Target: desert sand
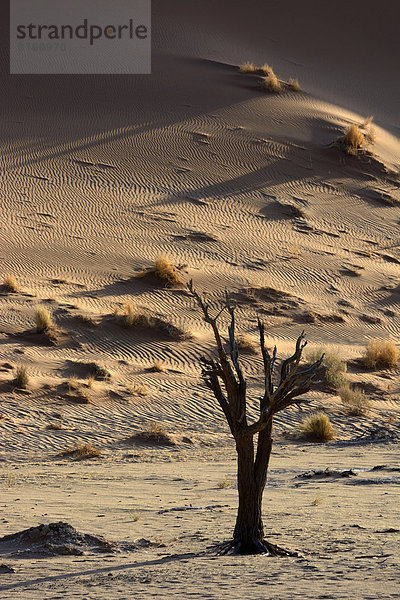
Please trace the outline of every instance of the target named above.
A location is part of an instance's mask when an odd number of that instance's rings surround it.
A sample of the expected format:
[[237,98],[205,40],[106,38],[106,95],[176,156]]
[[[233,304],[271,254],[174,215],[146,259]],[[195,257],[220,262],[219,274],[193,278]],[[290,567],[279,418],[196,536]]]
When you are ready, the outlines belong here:
[[[17,291],[0,291],[0,469],[2,537],[47,523],[66,522],[77,530],[117,543],[108,554],[84,547],[81,555],[41,555],[37,546],[0,542],[0,561],[14,571],[0,573],[0,598],[213,598],[399,598],[399,368],[368,370],[360,360],[370,339],[390,340],[398,345],[400,328],[400,178],[397,27],[399,12],[396,2],[343,2],[329,8],[318,2],[204,2],[194,7],[180,0],[164,2],[153,0],[153,71],[150,77],[7,76],[7,51],[2,52],[2,143],[0,251],[0,277],[15,276]],[[268,345],[287,357],[303,328],[311,351],[322,346],[347,361],[347,378],[366,393],[370,406],[364,415],[349,415],[336,390],[319,385],[309,393],[310,406],[290,409],[276,419],[270,478],[263,498],[267,539],[300,552],[299,558],[217,557],[206,548],[231,536],[236,511],[235,450],[221,411],[202,379],[199,358],[214,351],[213,335],[185,286],[190,279],[217,312],[226,289],[236,299],[238,330],[257,342],[257,316],[265,320]],[[299,423],[315,410],[325,410],[337,430],[335,441],[314,445],[299,439]],[[258,75],[238,72],[245,61],[272,65],[279,79],[298,78],[302,90],[273,94],[261,90]],[[363,126],[370,115],[375,139],[354,157],[333,143],[352,125]],[[241,356],[251,392],[250,416],[262,387],[262,361],[259,353]],[[148,273],[162,254],[178,267],[181,284],[170,286]],[[54,336],[34,335],[34,311],[45,306],[57,324]],[[127,302],[151,322],[131,329],[123,326]],[[100,455],[83,461],[64,451],[78,444],[91,444]],[[153,443],[139,434],[150,427],[164,429],[171,437],[169,444]],[[18,390],[13,383],[18,366],[27,367],[28,388]]]

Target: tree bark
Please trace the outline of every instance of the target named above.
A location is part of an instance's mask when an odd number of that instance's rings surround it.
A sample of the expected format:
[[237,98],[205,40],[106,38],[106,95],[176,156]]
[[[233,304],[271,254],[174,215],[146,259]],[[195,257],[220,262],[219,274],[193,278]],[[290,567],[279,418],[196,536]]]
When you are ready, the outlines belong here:
[[239,502],[237,518],[234,533],[234,541],[239,544],[241,553],[253,553],[264,538],[264,530],[262,520],[262,500],[263,488],[256,479],[254,460],[254,450],[253,437],[236,440],[236,445],[238,456],[238,488]]

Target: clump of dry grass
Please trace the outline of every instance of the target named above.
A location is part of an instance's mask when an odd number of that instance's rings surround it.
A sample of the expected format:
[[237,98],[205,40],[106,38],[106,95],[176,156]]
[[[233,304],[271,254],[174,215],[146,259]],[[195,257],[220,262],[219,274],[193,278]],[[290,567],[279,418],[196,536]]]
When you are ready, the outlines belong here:
[[154,326],[155,321],[151,314],[147,310],[139,309],[135,308],[131,302],[126,302],[123,307],[122,316],[124,321],[124,325],[128,328],[136,327],[150,327]]
[[326,349],[321,347],[313,350],[307,354],[307,361],[312,364],[320,359],[324,353],[324,357],[322,365],[324,369],[324,376],[327,383],[335,389],[337,389],[342,385],[346,384],[347,380],[345,374],[347,371],[347,364],[335,353]]
[[162,445],[175,446],[177,445],[177,441],[175,436],[167,431],[161,424],[155,422],[151,422],[144,431],[140,432],[133,437],[134,440],[141,441],[147,443],[154,443]]
[[77,378],[78,377],[72,377],[67,380],[67,385],[68,389],[70,392],[78,390],[80,386],[80,384]]
[[129,393],[133,396],[137,396],[144,397],[148,395],[149,393],[149,388],[147,385],[143,384],[139,384],[133,383],[127,388]]
[[302,89],[297,78],[296,79],[292,78],[290,78],[288,82],[288,86],[292,91],[301,92],[302,90]]
[[67,386],[69,394],[70,394],[72,399],[78,403],[85,404],[89,403],[90,398],[89,397],[88,392],[85,388],[83,383],[79,381],[76,377],[72,377],[66,381]]
[[86,384],[89,389],[92,389],[95,381],[95,379],[94,375],[90,375],[87,379],[87,380]]
[[261,85],[264,90],[273,93],[281,93],[283,89],[282,83],[278,79],[272,69],[271,70],[268,75],[262,78]]
[[76,317],[79,321],[85,325],[91,326],[92,327],[96,325],[96,323],[90,315],[83,313],[81,313],[76,316]]
[[349,414],[355,416],[360,416],[365,415],[368,411],[370,407],[370,403],[365,394],[362,390],[352,388],[349,384],[339,387],[339,394],[343,404],[347,409]]
[[155,262],[155,267],[154,272],[157,277],[163,280],[172,285],[178,285],[182,283],[182,278],[180,273],[177,267],[173,265],[167,255],[160,255]]
[[233,488],[236,480],[234,478],[225,476],[225,477],[218,481],[217,486],[220,489],[226,489]]
[[358,125],[352,124],[346,131],[341,141],[346,151],[350,155],[355,156],[363,147],[366,141],[365,136],[360,130]]
[[111,373],[103,366],[95,362],[92,362],[85,365],[87,367],[90,376],[94,377],[95,380],[100,380],[107,381],[111,379]]
[[28,387],[29,383],[29,378],[27,370],[28,369],[24,366],[21,365],[17,367],[16,371],[16,375],[14,380],[14,384],[16,388],[21,389],[25,389]]
[[52,316],[50,312],[44,307],[36,307],[34,314],[34,319],[37,333],[46,333],[51,331],[55,329],[55,324]]
[[317,412],[304,419],[300,426],[300,430],[304,438],[310,441],[317,442],[326,442],[335,439],[335,430],[328,416],[323,412]]
[[72,460],[81,460],[99,457],[101,456],[101,451],[90,443],[76,443],[76,445],[72,447],[68,447],[64,450],[60,452],[55,456],[60,457],[69,457],[74,459]]
[[12,275],[6,275],[3,281],[3,289],[8,292],[13,293],[15,293],[19,291],[19,287],[16,278]]
[[256,344],[254,340],[250,335],[244,334],[239,334],[236,339],[237,345],[239,352],[254,355],[258,353],[258,349]]
[[265,63],[260,67],[260,71],[266,76],[269,76],[272,72],[272,74],[274,73],[272,68],[269,64]]
[[394,342],[387,340],[371,340],[368,344],[363,359],[364,363],[367,367],[372,369],[383,368],[392,368],[396,366],[398,362],[400,354],[398,349]]
[[165,372],[166,369],[165,368],[162,362],[158,360],[157,359],[149,369],[150,372],[161,373]]
[[169,322],[159,317],[154,316],[148,311],[144,309],[136,309],[131,302],[126,302],[122,310],[116,308],[114,312],[115,316],[120,320],[122,319],[123,325],[128,328],[132,328],[136,327],[141,328],[149,328],[155,330],[171,339],[179,341],[190,339],[192,337],[190,332],[181,329]]
[[239,71],[242,73],[254,73],[258,70],[257,69],[253,62],[252,62],[246,61],[248,62],[245,62],[239,66]]

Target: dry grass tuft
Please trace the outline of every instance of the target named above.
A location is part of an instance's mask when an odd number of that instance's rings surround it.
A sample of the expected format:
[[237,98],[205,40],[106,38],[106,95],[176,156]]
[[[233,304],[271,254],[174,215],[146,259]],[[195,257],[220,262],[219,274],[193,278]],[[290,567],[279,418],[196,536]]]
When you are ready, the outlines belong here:
[[[85,389],[85,385],[81,382],[75,377],[71,377],[66,383],[71,400],[72,398],[76,402],[81,404],[85,404],[89,403],[90,398],[89,397],[87,389]],[[86,388],[90,387],[87,384]]]
[[133,437],[134,440],[141,441],[147,443],[153,443],[162,445],[173,446],[177,446],[177,441],[175,436],[167,431],[161,424],[152,421],[144,431],[140,432]]
[[304,419],[300,427],[302,435],[307,440],[315,442],[326,442],[335,439],[335,430],[328,416],[322,412],[318,412]]
[[126,302],[121,312],[118,308],[115,309],[114,314],[120,321],[122,317],[122,322],[125,327],[130,328],[139,327],[137,328],[151,329],[155,330],[171,339],[179,341],[190,339],[192,337],[190,333],[177,327],[171,323],[159,317],[154,316],[148,311],[144,309],[136,309],[131,302]]
[[269,64],[265,63],[260,67],[260,71],[266,76],[269,76],[270,74],[274,74],[272,67]]
[[28,387],[29,383],[29,377],[27,372],[27,368],[21,365],[17,367],[16,371],[16,375],[14,380],[14,384],[16,388],[21,389],[25,389]]
[[96,323],[92,317],[87,314],[83,313],[79,313],[81,314],[76,315],[76,317],[82,324],[87,325],[93,327],[97,324]]
[[180,273],[176,266],[173,265],[167,255],[161,255],[156,259],[154,273],[159,279],[164,280],[168,283],[172,285],[178,285],[182,283],[182,278]]
[[149,393],[149,388],[147,385],[143,384],[139,384],[133,383],[127,388],[129,393],[133,396],[137,396],[144,397],[148,395]]
[[370,408],[370,404],[365,394],[362,390],[352,388],[349,384],[340,387],[339,392],[343,405],[346,407],[349,414],[355,416],[362,416],[366,414]]
[[366,143],[366,139],[364,134],[360,130],[358,125],[352,124],[346,131],[344,136],[338,140],[340,144],[349,155],[356,156]]
[[95,378],[94,375],[90,375],[87,379],[87,380],[86,384],[89,389],[92,389],[95,382]]
[[239,334],[236,339],[237,345],[239,352],[254,355],[258,353],[258,349],[256,344],[254,340],[250,335],[244,334]]
[[217,486],[220,489],[226,489],[233,488],[235,485],[236,481],[234,478],[225,476],[225,477],[218,481]]
[[136,309],[131,302],[126,302],[123,308],[122,315],[124,320],[124,324],[127,328],[136,327],[150,327],[154,326],[155,321],[149,312],[141,309]]
[[392,368],[396,366],[398,362],[400,354],[398,349],[394,342],[387,340],[371,340],[368,344],[363,359],[365,365],[369,368],[375,369],[380,368]]
[[158,373],[162,373],[166,370],[162,362],[158,360],[157,359],[149,369],[150,372]]
[[50,312],[44,307],[39,307],[35,309],[34,315],[34,319],[37,333],[44,333],[49,332],[55,329],[55,324],[52,316]]
[[253,62],[250,62],[248,61],[239,66],[239,71],[242,73],[254,73],[258,70],[257,69]]
[[73,447],[68,447],[64,450],[60,452],[55,456],[60,457],[69,457],[74,459],[72,460],[81,460],[99,457],[101,456],[101,451],[90,443],[78,443]]
[[19,291],[19,287],[16,278],[12,275],[6,275],[3,281],[3,286],[4,290],[11,293],[15,293]]
[[283,89],[282,83],[279,81],[272,69],[271,68],[271,72],[266,76],[262,78],[262,80],[261,84],[263,89],[271,93],[281,93]]
[[87,365],[86,366],[89,372],[90,376],[94,377],[95,380],[99,380],[106,381],[111,380],[111,373],[103,366],[95,362],[90,362],[92,363],[87,363]]
[[288,82],[288,86],[292,91],[301,92],[302,90],[302,89],[297,78],[296,79],[290,78]]

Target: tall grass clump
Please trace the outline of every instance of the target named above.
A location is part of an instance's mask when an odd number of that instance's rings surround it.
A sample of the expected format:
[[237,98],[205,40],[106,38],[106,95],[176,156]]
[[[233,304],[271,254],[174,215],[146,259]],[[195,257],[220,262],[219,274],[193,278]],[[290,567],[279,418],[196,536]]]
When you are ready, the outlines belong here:
[[346,131],[344,136],[342,139],[342,143],[345,149],[349,155],[355,156],[361,150],[364,145],[366,140],[364,134],[360,130],[358,125],[352,124]]
[[29,378],[27,370],[28,369],[24,366],[21,365],[17,367],[16,371],[16,375],[14,380],[14,384],[16,388],[21,389],[25,389],[28,387],[29,383]]
[[367,345],[363,359],[364,364],[369,368],[373,369],[382,368],[392,368],[396,366],[398,362],[400,354],[399,350],[393,341],[385,340],[371,340]]
[[19,291],[19,287],[16,278],[12,275],[6,275],[3,281],[3,286],[4,290],[11,293],[15,293]]
[[50,312],[44,307],[37,307],[34,314],[34,319],[37,333],[45,333],[50,331],[55,328],[55,324],[52,316]]
[[245,62],[239,66],[239,71],[242,73],[255,73],[257,69],[253,62],[246,61],[248,62]]
[[264,90],[269,92],[272,93],[280,93],[283,89],[282,83],[280,82],[275,74],[272,69],[271,69],[270,73],[264,77],[262,79],[261,85]]
[[310,441],[317,442],[326,442],[335,439],[335,430],[328,416],[323,412],[319,412],[314,414],[313,414],[303,420],[300,426],[300,430],[304,438]]
[[348,384],[340,387],[339,392],[340,397],[343,404],[346,407],[349,414],[355,416],[361,416],[365,415],[368,411],[370,407],[370,403],[364,392],[362,390],[353,388]]

